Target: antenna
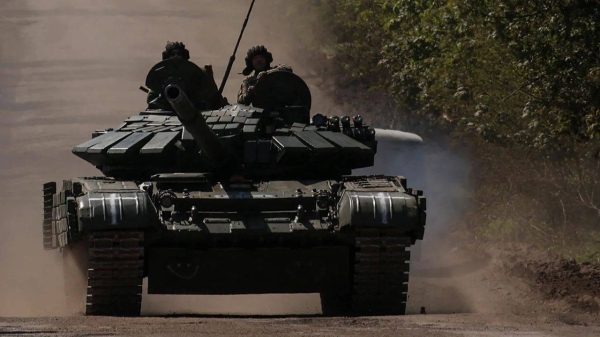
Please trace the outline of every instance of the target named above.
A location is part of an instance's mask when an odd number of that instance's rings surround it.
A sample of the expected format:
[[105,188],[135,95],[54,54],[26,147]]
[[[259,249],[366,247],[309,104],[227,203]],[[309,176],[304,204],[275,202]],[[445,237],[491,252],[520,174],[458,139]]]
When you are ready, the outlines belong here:
[[246,17],[241,31],[238,39],[233,53],[229,60],[229,62],[225,73],[221,84],[219,90],[219,95],[222,95],[224,88],[232,68],[234,62],[236,57],[237,50],[239,46],[241,40],[249,19],[251,13],[255,2],[255,0],[252,0],[249,10]]

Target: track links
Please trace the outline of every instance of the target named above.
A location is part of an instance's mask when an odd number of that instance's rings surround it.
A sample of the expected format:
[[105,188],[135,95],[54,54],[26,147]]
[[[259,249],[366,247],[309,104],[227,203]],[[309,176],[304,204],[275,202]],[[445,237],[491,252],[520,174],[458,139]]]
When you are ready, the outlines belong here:
[[369,229],[359,228],[356,232],[356,246],[352,303],[353,310],[356,314],[367,315],[401,315],[405,314],[407,300],[410,254],[406,249],[410,246],[412,240],[403,233],[384,229]]
[[142,285],[144,273],[144,233],[140,231],[113,231],[109,232],[97,232],[89,234],[89,257],[86,311],[86,315],[129,316],[139,316],[141,311]]
[[43,184],[43,246],[45,250],[49,250],[57,248],[56,240],[53,234],[53,227],[54,215],[53,211],[54,205],[54,195],[56,192],[56,182],[51,182]]

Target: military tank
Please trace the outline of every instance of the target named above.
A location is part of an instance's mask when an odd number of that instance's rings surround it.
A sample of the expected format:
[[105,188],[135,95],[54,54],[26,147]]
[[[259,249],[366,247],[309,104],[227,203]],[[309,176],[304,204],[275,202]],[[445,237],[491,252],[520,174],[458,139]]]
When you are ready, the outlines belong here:
[[326,117],[318,113],[311,116],[311,96],[309,88],[299,76],[287,71],[273,71],[256,85],[256,103],[252,105],[227,105],[215,110],[202,109],[195,97],[202,70],[187,60],[166,60],[151,69],[146,80],[148,88],[160,92],[165,104],[161,109],[147,109],[126,119],[117,127],[93,132],[92,138],[74,147],[71,151],[100,170],[103,176],[76,178],[44,184],[43,246],[48,250],[60,249],[64,259],[66,298],[71,310],[89,315],[140,316],[143,278],[148,277],[148,294],[198,295],[300,293],[320,293],[324,315],[400,315],[405,313],[409,278],[410,246],[424,237],[427,202],[421,191],[409,188],[405,176],[351,175],[353,170],[372,166],[377,152],[376,131],[364,123],[361,116]]

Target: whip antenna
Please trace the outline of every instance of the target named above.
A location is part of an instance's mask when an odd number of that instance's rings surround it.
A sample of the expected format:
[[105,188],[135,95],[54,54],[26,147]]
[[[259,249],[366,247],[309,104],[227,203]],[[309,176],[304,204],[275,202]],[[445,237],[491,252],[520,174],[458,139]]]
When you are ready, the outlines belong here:
[[221,96],[223,91],[229,75],[231,71],[233,64],[235,60],[236,54],[245,29],[246,27],[251,13],[255,2],[255,0],[252,0],[250,7],[244,22],[233,53],[229,60],[229,62],[219,89],[219,93]]

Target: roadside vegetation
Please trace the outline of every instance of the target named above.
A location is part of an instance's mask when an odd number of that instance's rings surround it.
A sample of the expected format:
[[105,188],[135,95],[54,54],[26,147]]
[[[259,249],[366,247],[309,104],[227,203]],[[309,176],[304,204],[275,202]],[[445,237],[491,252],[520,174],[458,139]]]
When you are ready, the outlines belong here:
[[471,150],[474,188],[470,197],[474,205],[464,220],[464,226],[478,239],[499,242],[525,242],[582,261],[600,262],[600,25],[600,0],[495,0],[470,1],[464,0],[313,0],[288,7],[290,14],[296,18],[304,43],[313,53],[311,65],[322,67],[322,76],[336,79],[331,93],[343,101],[377,101],[376,125],[413,131],[433,140],[441,134],[452,139],[456,145]]

